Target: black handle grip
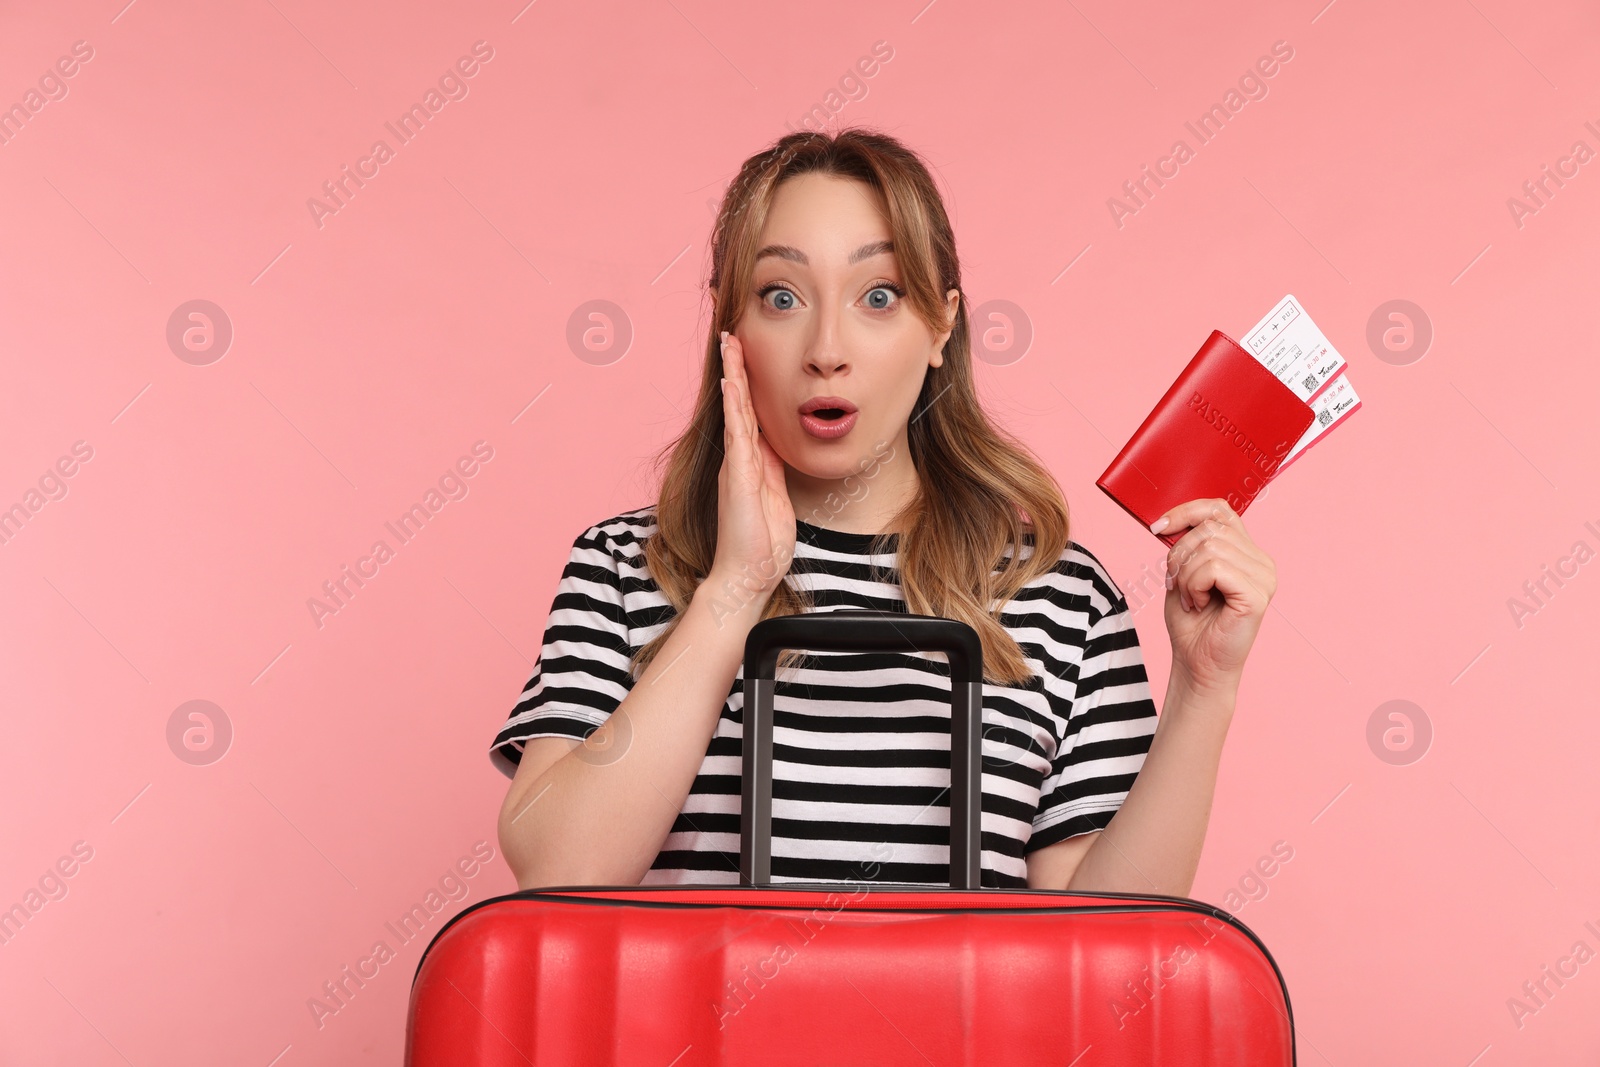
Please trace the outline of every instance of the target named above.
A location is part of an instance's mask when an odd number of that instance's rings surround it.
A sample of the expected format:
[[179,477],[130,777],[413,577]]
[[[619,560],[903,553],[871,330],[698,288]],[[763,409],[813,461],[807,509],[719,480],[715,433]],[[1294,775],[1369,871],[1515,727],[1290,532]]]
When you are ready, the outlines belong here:
[[746,886],[771,885],[772,736],[773,700],[777,656],[782,650],[944,652],[949,660],[951,679],[951,752],[950,885],[958,890],[980,887],[982,648],[977,632],[966,623],[941,617],[862,609],[847,609],[778,616],[756,623],[747,637],[745,656],[740,880]]
[[747,637],[745,652],[745,678],[773,679],[779,651],[786,649],[829,651],[925,651],[946,653],[950,663],[952,680],[982,682],[982,646],[975,629],[964,623],[943,617],[863,609],[843,609],[772,617],[756,624]]

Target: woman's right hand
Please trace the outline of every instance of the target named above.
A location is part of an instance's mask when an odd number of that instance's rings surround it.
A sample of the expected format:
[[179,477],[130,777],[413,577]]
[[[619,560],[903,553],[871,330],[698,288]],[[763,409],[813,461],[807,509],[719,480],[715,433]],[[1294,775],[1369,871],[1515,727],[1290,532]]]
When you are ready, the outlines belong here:
[[741,607],[748,600],[756,602],[759,610],[790,568],[796,540],[796,518],[786,487],[784,463],[760,433],[750,394],[741,345],[737,337],[725,330],[722,335],[724,442],[724,458],[718,477],[718,533],[714,562],[707,582],[720,599],[727,597],[729,581]]

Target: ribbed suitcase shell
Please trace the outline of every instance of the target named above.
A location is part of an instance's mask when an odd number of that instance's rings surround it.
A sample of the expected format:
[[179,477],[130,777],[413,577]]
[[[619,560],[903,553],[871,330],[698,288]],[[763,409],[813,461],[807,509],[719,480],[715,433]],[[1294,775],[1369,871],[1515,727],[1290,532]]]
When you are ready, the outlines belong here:
[[[1223,910],[1183,897],[976,888],[980,885],[982,649],[971,626],[939,617],[851,609],[770,618],[754,625],[746,641],[740,886],[551,887],[508,894],[467,908],[439,931],[419,962],[407,1015],[407,1067],[723,1067],[881,1067],[938,1064],[1205,1067],[1282,1067],[1296,1063],[1292,1019],[1283,977],[1259,938]],[[770,884],[774,676],[782,648],[928,650],[947,654],[951,679],[950,888],[871,882]]]
[[847,884],[802,889],[681,886],[527,890],[486,901],[464,911],[439,932],[420,963],[411,998],[404,1060],[409,1067],[581,1067],[642,1067],[916,1065],[1160,1065],[1164,1067],[1282,1067],[1296,1063],[1290,1004],[1278,967],[1254,933],[1219,909],[1184,898],[1056,891],[951,890]]

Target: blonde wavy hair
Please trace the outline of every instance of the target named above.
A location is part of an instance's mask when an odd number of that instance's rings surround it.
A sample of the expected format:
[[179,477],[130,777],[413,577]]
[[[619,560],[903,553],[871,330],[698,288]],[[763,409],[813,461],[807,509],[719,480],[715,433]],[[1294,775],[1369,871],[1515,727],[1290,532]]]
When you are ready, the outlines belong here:
[[[757,246],[778,186],[792,176],[820,173],[863,181],[882,195],[909,306],[937,335],[949,323],[945,293],[962,285],[951,223],[930,173],[918,156],[888,134],[850,127],[831,135],[807,131],[788,134],[744,162],[724,197],[714,228],[708,289],[714,296],[698,398],[688,427],[656,456],[657,469],[665,467],[655,513],[657,528],[644,546],[649,573],[678,613],[660,634],[635,653],[631,665],[636,678],[657,654],[713,565],[718,525],[718,474],[723,461],[720,332],[735,330],[749,304]],[[1023,444],[990,422],[979,404],[972,369],[967,302],[963,291],[941,366],[928,370],[908,428],[908,446],[921,488],[888,526],[899,531],[897,566],[907,612],[955,618],[972,626],[981,638],[986,681],[1022,686],[1033,677],[1021,648],[999,620],[999,605],[1056,564],[1068,541],[1068,506],[1056,481]],[[768,599],[762,618],[808,611],[815,605],[785,577]],[[786,649],[779,667],[800,661],[802,653]],[[887,531],[874,542],[874,550],[886,548]],[[1021,559],[1024,542],[1033,545],[1033,554]]]

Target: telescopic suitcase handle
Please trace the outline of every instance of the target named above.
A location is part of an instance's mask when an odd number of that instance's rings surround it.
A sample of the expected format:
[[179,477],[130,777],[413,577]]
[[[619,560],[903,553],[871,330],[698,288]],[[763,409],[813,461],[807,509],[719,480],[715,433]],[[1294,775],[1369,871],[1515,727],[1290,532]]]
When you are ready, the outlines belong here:
[[771,844],[773,736],[773,702],[777,658],[782,649],[825,651],[945,652],[950,666],[952,707],[951,724],[950,886],[955,889],[980,888],[982,648],[977,632],[967,623],[941,617],[862,609],[848,609],[777,616],[758,622],[749,632],[745,646],[740,879],[742,886],[771,885]]

